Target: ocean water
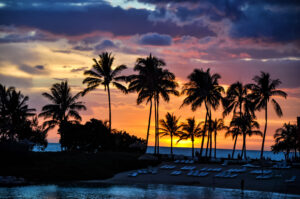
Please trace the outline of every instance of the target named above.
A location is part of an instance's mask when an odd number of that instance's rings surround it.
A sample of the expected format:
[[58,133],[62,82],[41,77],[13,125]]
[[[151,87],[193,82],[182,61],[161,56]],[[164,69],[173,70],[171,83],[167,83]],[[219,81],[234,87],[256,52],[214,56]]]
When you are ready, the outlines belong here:
[[267,199],[272,199],[277,198],[281,199],[291,198],[291,199],[300,197],[299,195],[292,195],[280,193],[276,193],[257,191],[252,191],[246,190],[243,192],[237,189],[214,188],[194,186],[170,185],[165,185],[159,184],[157,185],[151,184],[145,185],[104,185],[100,187],[66,187],[54,185],[29,186],[5,188],[0,186],[0,199],[8,198],[31,199],[58,199],[62,198],[83,199],[107,198],[126,199],[133,198],[137,199],[141,198],[146,199],[153,199],[157,198],[162,199],[192,199],[196,198],[201,199],[224,199],[228,198],[233,199],[258,199],[262,198]]
[[[175,147],[177,148],[173,148],[173,154],[178,155],[191,156],[192,150],[191,148],[187,148]],[[278,160],[276,161],[284,160],[284,154],[282,153],[275,154],[271,151],[265,151],[264,154],[265,158],[269,158],[273,160]],[[232,155],[232,150],[230,149],[217,149],[216,154],[218,159],[219,158],[227,158],[228,154]],[[61,150],[60,145],[59,143],[49,143],[46,149],[44,150],[47,152],[54,152],[59,151]],[[256,150],[247,150],[247,157],[252,158],[250,159],[260,158],[260,151]],[[163,154],[170,154],[170,147],[160,147],[160,153]],[[147,149],[147,153],[153,153],[154,151],[154,147],[150,145]],[[235,159],[240,153],[241,155],[241,150],[236,150],[235,153]],[[39,149],[34,147],[34,151],[39,151]],[[195,147],[195,151],[200,151],[200,149]],[[212,154],[213,155],[214,154],[214,150],[213,149]],[[293,153],[290,153],[291,156],[293,156]],[[205,149],[203,150],[204,154],[205,154]]]

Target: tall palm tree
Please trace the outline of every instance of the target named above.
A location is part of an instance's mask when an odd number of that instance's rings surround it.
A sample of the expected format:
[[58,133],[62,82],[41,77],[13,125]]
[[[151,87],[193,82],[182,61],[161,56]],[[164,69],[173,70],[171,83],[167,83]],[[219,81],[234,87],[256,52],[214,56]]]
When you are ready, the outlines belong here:
[[171,114],[168,112],[165,117],[167,118],[165,119],[166,120],[162,119],[160,121],[162,128],[158,129],[160,130],[161,137],[170,135],[171,141],[171,151],[170,151],[172,158],[173,156],[173,137],[176,136],[176,137],[180,135],[183,132],[181,131],[182,125],[179,125],[179,118],[176,117],[173,113]]
[[240,131],[243,136],[243,144],[241,157],[242,156],[244,155],[244,158],[247,159],[246,152],[246,138],[247,136],[251,137],[253,135],[258,135],[262,136],[262,132],[259,129],[259,124],[251,114],[250,114],[244,113],[246,114],[236,115],[234,116],[230,124],[230,126],[232,126],[236,128],[239,128]]
[[165,66],[165,62],[162,60],[155,57],[150,54],[148,57],[144,58],[139,58],[137,59],[135,67],[134,66],[134,71],[138,71],[138,74],[131,75],[127,77],[127,81],[130,82],[128,88],[128,92],[137,92],[138,94],[137,103],[138,105],[142,103],[142,102],[146,100],[146,103],[150,103],[149,117],[148,122],[148,126],[146,135],[146,146],[148,146],[149,135],[150,129],[153,100],[155,93],[155,81],[152,81],[156,78],[154,76],[156,72],[155,71],[159,68]]
[[[71,93],[71,89],[67,81],[63,81],[65,82],[57,83],[53,84],[50,90],[50,93],[44,92],[42,95],[46,98],[51,101],[51,104],[46,104],[48,105],[43,106],[42,111],[39,115],[39,117],[43,117],[46,121],[44,121],[43,126],[47,131],[53,128],[57,125],[61,127],[61,125],[69,121],[72,122],[76,122],[81,121],[81,117],[78,111],[82,110],[86,110],[84,103],[78,100],[82,93],[80,92],[73,96]],[[70,120],[71,117],[74,120]]]
[[286,93],[282,91],[277,89],[277,88],[281,83],[282,82],[278,79],[274,80],[270,78],[270,74],[269,73],[261,72],[260,76],[256,76],[252,79],[254,80],[256,84],[252,84],[251,87],[253,94],[252,96],[255,101],[257,110],[265,109],[265,126],[263,136],[261,151],[261,159],[263,159],[264,148],[265,138],[267,131],[268,108],[268,104],[270,99],[274,107],[276,113],[280,118],[283,114],[281,108],[277,101],[273,99],[272,98],[276,96],[287,98],[287,94]]
[[126,87],[119,83],[119,81],[125,81],[126,77],[122,76],[118,76],[121,72],[127,68],[125,65],[123,65],[117,66],[114,70],[112,67],[114,59],[114,58],[111,53],[105,52],[103,52],[103,53],[99,55],[99,60],[94,59],[92,60],[96,63],[92,66],[92,69],[84,72],[84,75],[88,76],[83,80],[83,84],[87,84],[87,88],[84,90],[83,95],[87,94],[86,93],[96,89],[98,86],[103,85],[106,92],[106,89],[108,94],[109,110],[109,127],[111,133],[111,107],[110,86],[111,84],[125,93],[127,93],[127,91]]
[[228,128],[226,125],[225,127],[224,120],[220,118],[221,119],[216,119],[213,121],[212,122],[212,129],[214,132],[214,143],[215,141],[214,150],[214,158],[216,158],[216,152],[217,146],[216,148],[217,138],[217,132],[223,130],[228,129]]
[[203,127],[203,122],[199,122],[197,125],[194,117],[192,118],[188,118],[186,122],[181,124],[182,126],[182,133],[180,135],[180,139],[176,142],[181,142],[179,141],[184,140],[191,139],[192,143],[192,158],[194,158],[194,145],[195,137],[200,137],[203,132],[203,130],[202,125]]
[[[218,84],[218,80],[222,77],[218,74],[210,74],[210,68],[205,71],[202,69],[195,69],[192,74],[188,75],[189,82],[184,85],[182,92],[182,94],[186,94],[188,96],[184,100],[182,105],[191,105],[192,111],[196,111],[196,109],[201,107],[201,105],[205,104],[206,113],[204,127],[204,131],[208,130],[207,129],[207,121],[211,119],[211,109],[212,107],[215,111],[219,105],[222,98],[222,93],[224,92],[224,88]],[[200,158],[202,155],[203,147],[205,135],[203,132],[202,138],[200,154]]]

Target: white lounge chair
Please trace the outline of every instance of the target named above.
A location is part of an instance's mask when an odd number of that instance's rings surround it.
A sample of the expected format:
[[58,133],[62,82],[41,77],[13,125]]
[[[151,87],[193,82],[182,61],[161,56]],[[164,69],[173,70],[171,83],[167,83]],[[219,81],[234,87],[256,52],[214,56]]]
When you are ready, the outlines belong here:
[[288,183],[295,182],[296,178],[296,176],[292,176],[291,179],[288,179],[284,181]]

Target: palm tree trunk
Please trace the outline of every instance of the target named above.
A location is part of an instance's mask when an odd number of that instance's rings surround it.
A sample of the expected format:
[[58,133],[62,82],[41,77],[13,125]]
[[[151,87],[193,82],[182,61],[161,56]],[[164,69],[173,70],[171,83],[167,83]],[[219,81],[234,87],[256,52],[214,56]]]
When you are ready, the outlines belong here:
[[259,158],[263,159],[264,146],[266,133],[267,127],[267,112],[268,108],[267,110],[268,105],[266,103],[265,114],[265,126],[264,131],[262,144],[261,153],[261,157]]
[[148,124],[147,132],[146,143],[146,149],[145,154],[147,151],[149,137],[149,133],[151,121],[152,106],[152,98],[150,101],[150,110]]
[[214,140],[215,144],[214,149],[214,157],[216,160],[216,144],[217,140],[216,142],[217,135],[217,131],[215,128]]
[[157,154],[159,154],[159,95],[157,98]]
[[244,132],[243,134],[243,141],[242,148],[241,159],[243,157],[244,153],[244,143],[245,145],[244,138]]
[[[213,157],[212,156],[212,132],[213,134],[212,129],[210,129],[210,149],[209,158]],[[211,112],[210,115],[210,122],[212,122],[211,119]],[[212,125],[211,123],[210,125]]]
[[204,129],[202,137],[201,147],[199,156],[202,157],[203,148],[205,135],[206,131],[206,126],[208,114],[208,109],[206,104],[205,103],[206,110],[206,114],[204,126]]
[[194,160],[194,138],[192,136],[192,157]]
[[156,111],[157,113],[157,106],[156,99],[154,99],[155,113],[154,112],[155,118],[155,139],[154,154],[158,153],[157,152],[157,116]]
[[108,94],[109,108],[109,131],[111,134],[111,103],[110,94],[110,90],[109,85],[107,86]]
[[234,155],[237,141],[237,137],[239,136],[235,136],[234,146],[233,146],[232,159],[234,159]]
[[246,135],[245,133],[243,138],[244,140],[243,139],[244,145],[244,159],[246,160],[247,159],[246,152]]
[[173,159],[173,135],[171,133],[171,156]]

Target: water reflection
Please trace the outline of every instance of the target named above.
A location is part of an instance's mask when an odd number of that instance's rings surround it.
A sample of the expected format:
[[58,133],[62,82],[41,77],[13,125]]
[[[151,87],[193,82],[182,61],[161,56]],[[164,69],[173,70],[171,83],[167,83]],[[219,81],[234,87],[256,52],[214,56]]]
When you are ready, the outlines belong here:
[[78,199],[111,198],[122,199],[137,198],[154,199],[152,198],[165,199],[177,199],[181,198],[194,199],[194,198],[205,199],[215,198],[219,199],[228,198],[238,199],[278,198],[300,198],[300,196],[256,191],[245,191],[242,194],[240,190],[229,189],[200,187],[194,186],[164,185],[154,185],[134,185],[130,186],[126,185],[115,185],[99,187],[69,187],[53,185],[34,186],[30,186],[7,188],[0,188],[0,198],[2,199],[6,198],[29,199],[56,199],[67,198]]

